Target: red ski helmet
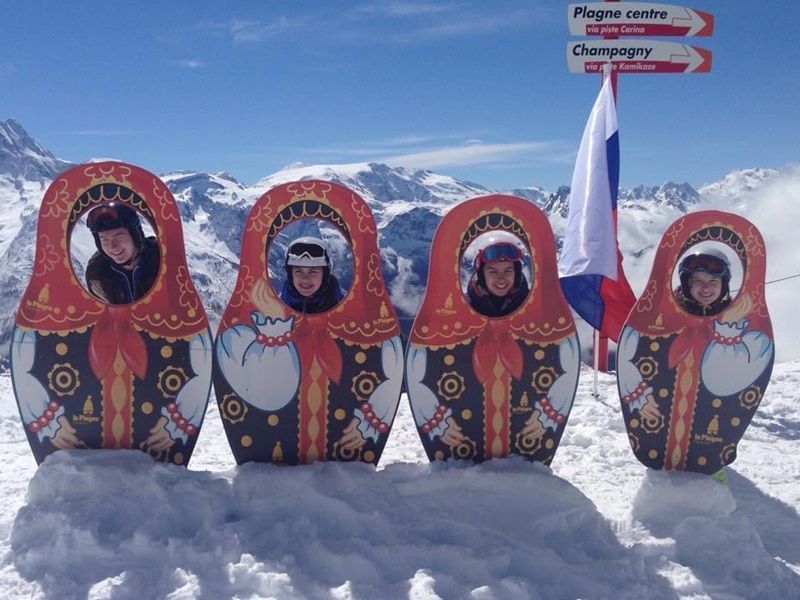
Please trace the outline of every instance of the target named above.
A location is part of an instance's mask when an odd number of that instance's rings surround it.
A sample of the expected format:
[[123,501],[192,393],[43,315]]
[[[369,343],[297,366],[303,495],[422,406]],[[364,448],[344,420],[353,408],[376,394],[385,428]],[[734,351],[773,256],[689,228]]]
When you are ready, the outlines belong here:
[[487,264],[503,261],[513,262],[514,267],[514,286],[518,287],[521,281],[522,275],[523,251],[519,244],[506,238],[495,235],[490,235],[483,243],[477,253],[473,261],[473,268],[480,286],[486,287],[485,279],[482,267]]

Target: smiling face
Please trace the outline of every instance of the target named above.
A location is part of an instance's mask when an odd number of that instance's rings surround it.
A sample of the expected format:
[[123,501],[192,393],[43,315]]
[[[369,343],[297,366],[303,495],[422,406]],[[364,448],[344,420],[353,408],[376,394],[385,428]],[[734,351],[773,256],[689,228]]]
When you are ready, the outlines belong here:
[[690,277],[690,296],[697,302],[703,306],[708,306],[715,302],[720,296],[722,292],[722,278],[718,276],[714,276],[708,273],[702,272],[695,272]]
[[506,296],[513,287],[515,276],[514,262],[502,260],[494,262],[485,264],[482,268],[487,290],[492,294],[496,296],[502,297]]
[[124,227],[111,229],[97,233],[103,252],[117,264],[125,266],[132,266],[138,255],[138,250],[129,231]]
[[313,296],[321,287],[323,279],[323,267],[292,267],[292,281],[294,286],[301,295],[305,297]]

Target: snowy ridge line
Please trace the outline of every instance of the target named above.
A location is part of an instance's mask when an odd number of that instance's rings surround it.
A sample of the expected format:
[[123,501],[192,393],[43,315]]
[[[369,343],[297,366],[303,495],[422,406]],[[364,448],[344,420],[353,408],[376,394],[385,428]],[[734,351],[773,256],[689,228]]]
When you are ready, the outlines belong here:
[[[800,210],[792,200],[800,190],[800,168],[789,165],[781,171],[770,169],[738,169],[716,182],[695,188],[688,184],[666,183],[660,186],[640,186],[620,191],[619,239],[626,273],[635,293],[641,292],[649,274],[655,245],[671,222],[686,212],[710,208],[740,213],[758,226],[768,243],[770,274],[793,270],[800,261],[800,247],[793,244],[792,223],[800,223]],[[468,198],[498,191],[428,171],[395,168],[375,163],[359,163],[339,169],[338,165],[291,166],[261,180],[258,184],[270,187],[279,182],[313,177],[338,181],[362,195],[369,204],[378,223],[383,275],[399,316],[411,318],[419,307],[427,278],[430,240],[441,217],[452,205]],[[179,202],[189,269],[212,324],[216,324],[235,283],[242,228],[250,206],[265,189],[241,184],[228,175],[185,171],[162,176]],[[36,212],[49,178],[7,175],[0,166],[0,200],[7,209],[0,217],[0,260],[6,268],[0,274],[0,321],[14,316],[32,264],[36,230]],[[779,361],[800,357],[800,323],[793,315],[794,300],[799,292],[792,283],[782,286],[770,285],[767,292]],[[565,185],[553,192],[535,186],[509,190],[538,204],[547,214],[557,240],[563,232],[569,190]],[[72,239],[78,271],[94,250],[93,239],[78,229]],[[33,168],[41,151],[24,153],[15,145],[12,154]],[[281,285],[283,269],[278,259],[269,261],[270,273]],[[7,330],[0,330],[0,363],[7,357]],[[338,265],[348,257],[346,247],[332,248]],[[586,348],[590,337],[581,321],[581,337]],[[781,213],[782,219],[769,218]]]

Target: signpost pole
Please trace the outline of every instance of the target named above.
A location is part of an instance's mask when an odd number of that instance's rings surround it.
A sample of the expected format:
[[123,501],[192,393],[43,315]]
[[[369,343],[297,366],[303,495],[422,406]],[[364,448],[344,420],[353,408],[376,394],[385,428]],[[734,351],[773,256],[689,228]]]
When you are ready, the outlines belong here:
[[[597,371],[608,372],[608,348],[609,344],[608,337],[596,330],[594,337],[594,347],[595,385],[594,394],[598,395],[597,382]],[[613,68],[610,74],[612,90],[615,104],[617,104],[618,92],[618,74]],[[603,35],[604,39],[618,39],[617,35]],[[604,0],[607,2],[617,2],[620,0]],[[603,74],[601,73],[601,79],[600,83],[602,88],[603,78]]]

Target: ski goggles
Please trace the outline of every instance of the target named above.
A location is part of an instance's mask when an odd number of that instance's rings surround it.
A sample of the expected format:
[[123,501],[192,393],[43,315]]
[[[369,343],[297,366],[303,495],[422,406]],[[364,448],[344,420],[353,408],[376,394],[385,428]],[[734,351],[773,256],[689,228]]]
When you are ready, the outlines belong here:
[[476,264],[481,265],[485,263],[491,263],[501,261],[521,261],[523,257],[521,249],[513,243],[508,243],[502,242],[493,244],[479,251],[476,260]]
[[325,249],[317,244],[300,242],[298,243],[292,244],[289,250],[289,255],[298,258],[308,258],[312,259],[325,257]]
[[729,273],[728,265],[721,259],[714,256],[703,254],[687,256],[682,262],[681,269],[690,272],[705,272],[712,276],[719,277],[727,276]]
[[288,251],[287,256],[286,264],[292,266],[327,266],[327,258],[325,248],[315,243],[298,242],[291,245]]

